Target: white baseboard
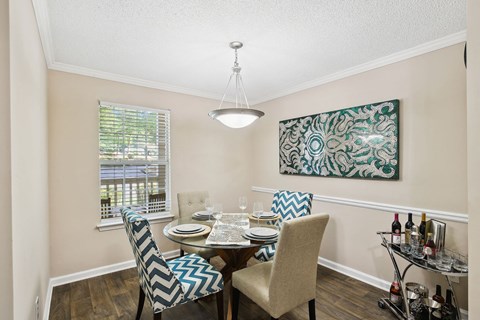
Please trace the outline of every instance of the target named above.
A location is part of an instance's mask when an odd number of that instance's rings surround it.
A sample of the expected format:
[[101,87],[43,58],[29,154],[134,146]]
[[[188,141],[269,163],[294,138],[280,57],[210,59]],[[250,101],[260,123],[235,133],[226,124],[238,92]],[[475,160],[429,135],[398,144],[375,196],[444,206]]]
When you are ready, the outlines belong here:
[[[107,274],[115,272],[124,270],[135,267],[135,260],[130,260],[123,262],[114,264],[96,268],[62,276],[51,278],[49,281],[47,292],[45,300],[44,311],[44,315],[43,319],[48,320],[52,295],[53,287],[54,287],[82,280]],[[177,250],[168,251],[162,253],[166,260],[180,256],[180,252],[177,248]]]
[[[318,256],[318,264],[335,271],[348,276],[385,291],[389,291],[391,283],[390,282],[370,275],[365,273],[343,265]],[[461,308],[462,320],[468,320],[468,311]]]

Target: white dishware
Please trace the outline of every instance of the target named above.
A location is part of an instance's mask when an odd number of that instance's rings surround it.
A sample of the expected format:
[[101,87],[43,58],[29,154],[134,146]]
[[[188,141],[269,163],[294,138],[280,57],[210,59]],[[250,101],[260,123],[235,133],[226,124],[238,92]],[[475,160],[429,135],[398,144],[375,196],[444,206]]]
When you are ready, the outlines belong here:
[[239,199],[239,207],[241,210],[243,214],[244,210],[247,208],[247,202],[248,204],[247,197],[245,196],[240,196]]
[[249,229],[249,232],[253,235],[260,238],[269,238],[274,237],[278,235],[278,231],[274,229],[270,228],[260,227],[256,227],[258,228],[253,228]]
[[204,229],[204,226],[199,224],[184,224],[176,226],[174,230],[178,232],[190,233],[202,231],[200,230]]

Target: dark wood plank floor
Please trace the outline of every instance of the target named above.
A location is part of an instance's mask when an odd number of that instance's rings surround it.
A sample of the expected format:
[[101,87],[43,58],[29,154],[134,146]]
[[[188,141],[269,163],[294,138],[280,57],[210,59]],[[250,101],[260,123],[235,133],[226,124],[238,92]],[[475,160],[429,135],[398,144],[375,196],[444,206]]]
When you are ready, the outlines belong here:
[[[50,320],[108,319],[106,320],[123,319],[133,320],[135,316],[138,296],[138,280],[135,268],[55,287],[53,290],[50,313]],[[380,290],[326,268],[318,266],[316,312],[317,319],[357,319],[392,320],[397,319],[387,310],[379,309],[377,305],[378,298],[386,293]],[[201,300],[197,303],[189,303],[164,311],[162,319],[167,320],[216,320],[216,311],[215,298]],[[269,315],[246,297],[241,295],[239,314],[239,320],[270,320]],[[280,320],[301,320],[308,319],[308,306],[305,304],[282,316]],[[149,304],[146,300],[141,320],[152,320],[153,315]]]

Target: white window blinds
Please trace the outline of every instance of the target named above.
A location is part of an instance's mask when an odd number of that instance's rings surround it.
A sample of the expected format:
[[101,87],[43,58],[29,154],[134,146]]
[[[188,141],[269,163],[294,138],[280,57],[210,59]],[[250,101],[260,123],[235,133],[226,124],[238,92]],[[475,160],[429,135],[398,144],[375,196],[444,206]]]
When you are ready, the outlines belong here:
[[154,213],[170,211],[170,200],[169,179],[170,175],[169,158],[169,136],[170,132],[169,111],[146,109],[129,106],[100,102],[99,109],[99,143],[100,177],[101,219],[106,219],[119,217],[121,206],[128,206],[141,213]]

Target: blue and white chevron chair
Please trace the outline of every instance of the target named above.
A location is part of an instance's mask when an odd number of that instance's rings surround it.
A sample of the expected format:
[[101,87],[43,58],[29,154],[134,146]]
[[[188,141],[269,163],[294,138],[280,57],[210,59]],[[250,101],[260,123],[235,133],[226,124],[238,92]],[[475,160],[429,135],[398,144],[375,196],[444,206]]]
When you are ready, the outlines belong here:
[[186,255],[169,261],[165,260],[153,239],[149,222],[140,215],[125,207],[121,212],[127,234],[135,257],[139,279],[140,289],[136,320],[140,319],[145,299],[147,297],[152,307],[154,315],[154,320],[161,320],[162,311],[180,304],[195,300],[211,294],[216,294],[218,318],[223,320],[223,276],[204,259],[195,254]]
[[[272,222],[270,221],[266,223],[276,225],[281,230],[284,221],[308,215],[310,215],[313,195],[312,193],[294,192],[283,190],[279,190],[274,194],[271,211],[280,215],[280,219]],[[254,255],[257,260],[264,261],[269,261],[273,259],[276,249],[276,243],[262,246]]]

